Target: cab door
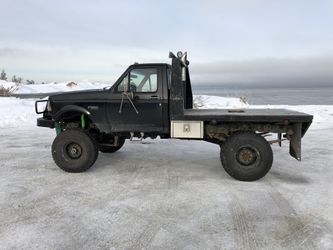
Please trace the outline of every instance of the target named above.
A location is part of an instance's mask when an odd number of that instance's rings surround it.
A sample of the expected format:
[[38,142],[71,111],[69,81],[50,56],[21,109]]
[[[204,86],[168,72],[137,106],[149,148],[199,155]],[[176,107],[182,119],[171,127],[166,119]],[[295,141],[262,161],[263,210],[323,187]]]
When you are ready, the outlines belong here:
[[112,91],[112,93],[108,102],[107,113],[112,132],[154,132],[158,133],[163,131],[163,111],[162,98],[163,94],[162,83],[162,72],[160,67],[155,66],[142,66],[144,65],[130,67],[119,83]]

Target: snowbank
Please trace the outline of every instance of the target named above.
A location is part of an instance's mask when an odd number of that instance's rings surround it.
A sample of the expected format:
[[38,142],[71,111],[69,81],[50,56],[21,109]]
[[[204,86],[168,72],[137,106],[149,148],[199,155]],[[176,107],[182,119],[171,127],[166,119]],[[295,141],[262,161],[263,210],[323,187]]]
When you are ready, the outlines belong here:
[[0,80],[0,89],[3,88],[10,90],[14,91],[12,90],[16,89],[17,85],[17,84],[13,82],[3,81],[5,80]]
[[248,103],[243,102],[240,98],[228,97],[209,96],[207,95],[194,95],[193,100],[194,98],[194,108],[201,109],[209,109],[230,108],[235,109],[240,108],[247,108],[249,107]]
[[109,87],[110,85],[104,83],[84,81],[76,83],[74,82],[49,83],[45,84],[30,84],[32,85],[24,84],[15,84],[17,83],[1,80],[0,81],[0,88],[4,88],[10,90],[11,93],[16,94],[26,94],[43,93],[66,92],[71,91],[91,89],[100,89],[105,87]]
[[65,92],[72,91],[90,89],[100,89],[106,87],[110,86],[109,85],[101,83],[92,83],[87,81],[83,81],[83,82],[76,83],[72,82],[50,83],[46,84],[37,84],[29,85],[23,84],[18,86],[13,92],[13,93],[18,94],[23,94],[44,93]]
[[0,100],[0,129],[5,128],[14,128],[22,126],[34,126],[36,123],[37,114],[35,114],[34,105],[35,100],[27,99],[19,99],[12,97],[2,97]]

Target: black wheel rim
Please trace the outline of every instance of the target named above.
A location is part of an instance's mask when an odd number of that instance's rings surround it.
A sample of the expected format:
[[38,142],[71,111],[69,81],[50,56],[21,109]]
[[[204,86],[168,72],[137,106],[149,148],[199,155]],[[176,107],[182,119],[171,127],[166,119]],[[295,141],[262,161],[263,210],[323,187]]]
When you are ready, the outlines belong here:
[[236,158],[238,162],[239,163],[244,166],[248,166],[252,165],[256,162],[259,157],[259,153],[253,148],[249,146],[245,146],[247,147],[242,147],[237,151]]
[[82,149],[80,145],[76,143],[69,143],[66,147],[66,152],[68,156],[72,159],[77,159],[81,157],[82,153]]

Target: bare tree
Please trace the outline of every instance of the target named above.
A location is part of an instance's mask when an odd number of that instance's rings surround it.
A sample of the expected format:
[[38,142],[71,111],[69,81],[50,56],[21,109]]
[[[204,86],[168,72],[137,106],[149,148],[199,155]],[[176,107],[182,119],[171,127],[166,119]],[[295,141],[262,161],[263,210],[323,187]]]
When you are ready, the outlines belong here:
[[0,76],[0,80],[7,80],[7,75],[5,71],[6,70],[2,70]]
[[12,81],[13,82],[14,82],[18,84],[22,83],[23,79],[24,78],[18,77],[17,77],[14,75],[13,74]]
[[17,79],[15,75],[14,74],[12,78],[12,82],[13,82],[17,83]]

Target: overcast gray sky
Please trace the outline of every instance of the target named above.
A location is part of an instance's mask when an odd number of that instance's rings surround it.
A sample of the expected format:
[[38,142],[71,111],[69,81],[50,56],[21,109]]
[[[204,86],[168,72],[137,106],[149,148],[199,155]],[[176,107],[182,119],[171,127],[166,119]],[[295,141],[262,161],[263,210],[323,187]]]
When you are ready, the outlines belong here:
[[238,0],[228,1],[224,0],[186,1],[114,1],[60,0],[56,1],[36,0],[15,1],[9,0],[0,0],[1,13],[0,18],[0,68],[4,68],[10,76],[14,74],[39,81],[85,80],[112,82],[133,62],[169,62],[168,51],[188,50],[191,63],[192,80],[197,83],[244,84],[298,85],[302,86],[333,85],[333,0],[292,0]]

